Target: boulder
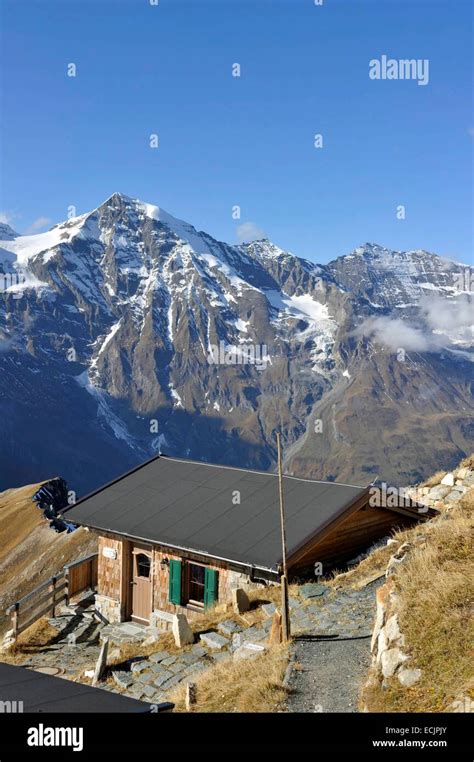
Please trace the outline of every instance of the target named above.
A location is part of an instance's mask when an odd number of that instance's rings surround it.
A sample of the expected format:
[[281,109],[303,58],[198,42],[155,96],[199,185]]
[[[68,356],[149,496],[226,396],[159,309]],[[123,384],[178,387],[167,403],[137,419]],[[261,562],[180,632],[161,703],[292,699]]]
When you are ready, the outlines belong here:
[[405,687],[412,687],[420,678],[422,673],[420,669],[412,668],[414,669],[404,668],[400,668],[397,674],[398,679],[401,684]]
[[453,712],[460,713],[470,713],[474,712],[474,701],[470,697],[466,696],[462,696],[455,699],[450,706]]
[[232,599],[233,609],[235,613],[240,614],[244,613],[250,610],[250,602],[247,593],[241,588],[237,588],[232,591]]
[[147,647],[153,645],[158,642],[160,635],[156,634],[151,634],[153,635],[150,635],[144,640],[141,642],[142,647]]
[[399,557],[405,554],[411,547],[411,542],[405,541],[399,548],[396,554],[398,558]]
[[230,645],[229,640],[218,633],[213,631],[209,631],[200,635],[200,640],[206,645],[210,648],[217,649],[221,649]]
[[443,485],[450,486],[454,486],[454,477],[453,473],[448,473],[442,478],[440,483]]
[[396,613],[388,618],[385,627],[385,634],[389,645],[395,644],[399,645],[403,645],[403,641],[404,639],[400,631],[398,622],[398,618]]
[[374,653],[375,647],[378,642],[379,635],[381,630],[383,626],[385,610],[385,606],[377,600],[376,616],[372,635],[371,644],[371,653]]
[[434,500],[434,501],[442,499],[450,492],[450,486],[444,486],[438,485],[430,490],[427,496],[430,500]]
[[397,568],[404,560],[405,556],[398,558],[394,555],[395,556],[391,556],[387,565],[385,574],[386,578],[390,577],[395,572]]
[[225,620],[221,622],[217,625],[218,631],[225,636],[232,637],[233,633],[241,631],[243,628],[231,620]]
[[194,636],[191,628],[185,615],[180,612],[173,617],[172,630],[176,646],[180,648],[194,643]]
[[408,656],[402,652],[400,648],[396,647],[385,650],[381,655],[382,674],[386,678],[393,676],[400,665],[409,658]]
[[3,639],[2,643],[0,647],[0,652],[7,651],[14,645],[15,641],[15,637],[14,630],[12,629],[6,632]]
[[265,646],[259,644],[249,643],[245,643],[234,651],[233,658],[237,660],[255,657],[265,652]]
[[377,640],[376,663],[380,663],[383,653],[388,649],[388,644],[384,628],[381,628]]
[[457,490],[453,490],[446,496],[445,500],[448,502],[455,502],[461,498],[463,494],[463,492]]
[[319,583],[308,583],[300,587],[299,591],[301,596],[305,599],[311,599],[309,598],[319,597],[323,595],[327,592],[328,588],[327,586]]
[[112,672],[112,676],[117,685],[122,688],[128,688],[133,682],[133,678],[129,672],[117,670]]

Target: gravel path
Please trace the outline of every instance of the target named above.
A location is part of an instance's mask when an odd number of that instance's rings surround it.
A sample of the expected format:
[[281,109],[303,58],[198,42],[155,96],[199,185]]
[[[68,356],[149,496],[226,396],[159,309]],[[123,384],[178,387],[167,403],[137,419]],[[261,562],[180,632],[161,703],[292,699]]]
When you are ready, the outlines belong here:
[[302,637],[296,640],[292,647],[293,656],[298,669],[293,669],[289,684],[290,691],[287,703],[288,711],[293,712],[357,712],[358,695],[361,684],[366,677],[370,661],[370,637],[351,640],[313,640]]
[[360,687],[366,678],[370,664],[370,641],[375,611],[375,592],[381,580],[367,586],[359,591],[345,591],[332,593],[321,598],[315,626],[296,636],[290,650],[293,665],[288,684],[287,711],[292,712],[357,712]]

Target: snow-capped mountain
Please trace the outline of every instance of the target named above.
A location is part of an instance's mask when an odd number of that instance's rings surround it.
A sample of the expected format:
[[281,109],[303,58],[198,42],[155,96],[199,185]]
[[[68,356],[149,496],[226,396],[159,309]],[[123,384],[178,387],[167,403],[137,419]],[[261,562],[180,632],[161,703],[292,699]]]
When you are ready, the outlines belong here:
[[470,294],[461,287],[464,266],[422,251],[394,252],[369,243],[323,267],[297,257],[264,239],[235,247],[221,242],[156,207],[116,193],[93,211],[28,237],[0,227],[0,277],[5,282],[0,297],[0,408],[3,426],[0,460],[0,488],[61,474],[82,493],[159,451],[210,461],[268,469],[274,467],[276,428],[285,433],[287,469],[314,476],[366,482],[377,476],[411,482],[439,465],[458,461],[469,449],[469,430],[472,332],[469,328]]

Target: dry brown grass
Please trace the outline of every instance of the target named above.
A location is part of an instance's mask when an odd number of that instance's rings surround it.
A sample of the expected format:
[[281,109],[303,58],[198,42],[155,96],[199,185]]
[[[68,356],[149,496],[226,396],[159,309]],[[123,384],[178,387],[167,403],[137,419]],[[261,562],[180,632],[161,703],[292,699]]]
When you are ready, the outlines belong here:
[[63,533],[57,534],[51,530],[40,509],[33,503],[31,498],[41,483],[0,492],[0,634],[10,627],[10,621],[3,616],[3,611],[16,600],[28,593],[61,569],[65,564],[93,552],[97,546],[97,537],[81,528],[70,534]]
[[[267,712],[280,710],[287,691],[281,686],[288,661],[288,651],[285,645],[270,648],[266,653],[244,660],[229,661],[211,666],[203,673],[193,678],[198,690],[198,703],[194,711],[201,712]],[[260,621],[266,617],[259,606],[261,602],[273,600],[277,591],[280,595],[279,588],[269,588],[262,591],[251,591],[252,610],[242,615],[235,614],[230,605],[219,605],[207,611],[190,623],[195,635],[217,628],[219,622],[230,619],[245,627]],[[117,648],[120,654],[108,660],[108,668],[122,664],[129,659],[142,656],[146,657],[158,651],[165,650],[171,653],[184,653],[191,649],[191,645],[180,649],[176,647],[172,633],[166,631],[152,645],[125,644]],[[183,683],[170,696],[170,700],[176,703],[176,711],[185,711],[185,686]],[[106,682],[116,691],[117,689],[109,674]],[[78,674],[77,678],[82,682],[86,682],[85,678]],[[292,592],[296,593],[297,585]]]
[[[234,660],[217,664],[193,679],[197,689],[197,701],[194,712],[269,712],[282,711],[286,692],[282,683],[288,660],[287,649],[284,645],[270,649],[267,653],[247,659]],[[170,694],[170,700],[175,703],[175,711],[181,712],[185,711],[185,685],[181,685]]]
[[418,524],[412,528],[398,532],[395,530],[391,533],[392,539],[395,539],[397,544],[383,544],[376,548],[365,558],[357,564],[354,568],[344,572],[335,571],[332,578],[324,582],[335,588],[344,587],[348,586],[353,589],[360,589],[374,580],[384,575],[389,558],[396,552],[397,547],[404,542],[414,538],[415,536],[424,532],[425,528],[425,524]]
[[429,487],[433,487],[440,483],[441,479],[445,476],[446,472],[441,470],[431,476],[425,481],[422,484],[422,486]]
[[58,630],[49,624],[48,620],[44,617],[37,621],[25,631],[21,633],[14,644],[8,650],[0,652],[0,661],[12,664],[20,664],[24,662],[26,657],[36,652],[40,652],[47,648],[58,634]]
[[[280,608],[281,606],[281,586],[278,584],[259,589],[253,590],[249,592],[249,598],[253,605],[258,605],[267,602],[272,602]],[[299,584],[293,583],[288,586],[289,597],[298,597]]]
[[398,597],[398,608],[400,627],[406,639],[404,649],[411,657],[411,664],[422,670],[422,677],[416,685],[409,689],[402,687],[396,678],[391,678],[383,689],[376,681],[364,690],[362,698],[370,711],[396,711],[430,712],[445,711],[458,695],[469,695],[473,697],[472,644],[474,640],[473,602],[474,580],[473,564],[474,528],[474,490],[470,490],[456,507],[429,522],[424,528],[426,540],[412,548],[406,562],[402,564],[393,579]]
[[466,468],[466,467],[472,470],[474,470],[474,453],[472,453],[472,454],[463,459],[460,464],[460,467]]

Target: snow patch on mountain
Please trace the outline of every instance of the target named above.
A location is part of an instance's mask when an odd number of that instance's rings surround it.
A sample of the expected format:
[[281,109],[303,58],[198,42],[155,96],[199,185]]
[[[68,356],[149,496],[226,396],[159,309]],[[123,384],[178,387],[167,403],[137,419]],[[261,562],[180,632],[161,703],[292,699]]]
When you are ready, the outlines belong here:
[[89,393],[94,398],[97,403],[97,419],[101,422],[103,426],[110,429],[116,438],[123,441],[132,448],[137,448],[137,443],[129,432],[125,424],[112,410],[107,398],[108,396],[105,392],[94,385],[90,378],[87,370],[76,377],[77,383]]
[[90,364],[90,370],[96,369],[98,360],[105,350],[110,342],[116,334],[120,328],[122,322],[122,318],[112,326],[109,332],[103,340],[99,339],[98,341],[99,345],[99,349],[94,358]]
[[[46,258],[46,262],[50,260],[54,254],[53,249],[63,243],[68,243],[75,237],[81,235],[82,228],[87,221],[88,215],[83,215],[69,221],[55,226],[46,232],[32,235],[22,236],[18,236],[11,240],[0,240],[0,247],[10,252],[16,256],[16,262],[22,266],[27,266],[30,260],[41,254]],[[87,234],[82,233],[82,238],[94,237],[96,230],[89,230]]]

